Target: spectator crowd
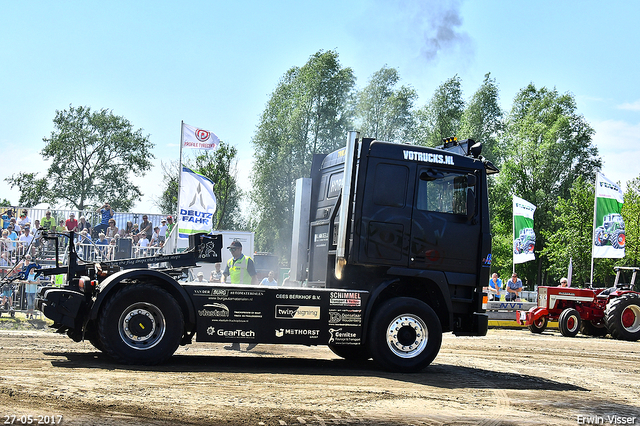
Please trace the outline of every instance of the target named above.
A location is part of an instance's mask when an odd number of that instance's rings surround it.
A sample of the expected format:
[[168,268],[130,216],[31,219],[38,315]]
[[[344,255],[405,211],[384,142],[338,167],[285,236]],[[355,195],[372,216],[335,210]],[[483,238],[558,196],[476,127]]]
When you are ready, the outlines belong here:
[[[57,217],[48,209],[41,219],[31,220],[28,209],[20,209],[18,216],[13,208],[5,208],[1,216],[0,257],[0,277],[4,277],[9,271],[20,272],[13,267],[28,254],[35,259],[43,258],[42,250],[53,250],[54,240],[44,239],[42,234],[51,230],[62,234],[74,230],[76,250],[84,260],[93,260],[100,258],[106,260],[113,260],[118,252],[125,254],[121,257],[137,257],[155,254],[162,248],[174,225],[172,216],[162,217],[158,224],[153,224],[147,215],[142,215],[142,220],[139,224],[129,220],[118,225],[114,211],[108,203],[106,203],[92,215],[100,221],[93,226],[84,215],[77,218],[74,212],[70,212],[64,217]],[[61,248],[68,243],[61,238]]]

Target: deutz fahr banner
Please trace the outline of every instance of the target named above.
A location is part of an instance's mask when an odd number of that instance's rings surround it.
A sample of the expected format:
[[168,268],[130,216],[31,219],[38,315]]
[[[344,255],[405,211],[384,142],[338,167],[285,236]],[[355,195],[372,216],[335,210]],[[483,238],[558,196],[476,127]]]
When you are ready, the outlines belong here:
[[592,255],[595,258],[622,258],[625,254],[625,225],[621,214],[623,203],[623,193],[620,187],[608,179],[600,173],[597,173],[595,192],[594,209],[594,225]]
[[536,236],[533,229],[534,223],[533,216],[536,209],[536,206],[521,198],[513,196],[513,251],[513,264],[523,263],[531,260],[535,260],[535,256],[534,252]]

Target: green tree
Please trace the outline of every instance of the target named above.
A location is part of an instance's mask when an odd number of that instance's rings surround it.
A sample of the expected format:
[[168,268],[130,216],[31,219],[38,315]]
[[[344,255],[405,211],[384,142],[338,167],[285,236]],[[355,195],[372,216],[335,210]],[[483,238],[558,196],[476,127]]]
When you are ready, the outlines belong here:
[[627,188],[624,195],[624,203],[622,213],[625,224],[625,234],[626,238],[625,247],[625,256],[624,261],[626,266],[640,266],[640,177],[637,177],[627,182]]
[[375,138],[382,141],[401,142],[407,140],[412,126],[412,111],[413,103],[417,96],[415,90],[407,86],[396,87],[400,79],[396,69],[384,66],[372,76],[367,86],[359,92],[357,97],[356,116],[360,122],[359,129],[362,136]]
[[459,139],[472,139],[483,144],[482,155],[494,164],[498,164],[501,158],[498,140],[502,134],[504,129],[504,114],[499,104],[499,90],[495,80],[490,77],[490,73],[487,73],[481,86],[474,94],[469,102],[462,115],[460,127],[457,135]]
[[296,178],[309,175],[313,154],[331,152],[343,145],[353,116],[353,89],[355,82],[352,69],[341,67],[336,51],[318,51],[301,68],[294,67],[287,71],[270,97],[252,141],[255,151],[255,159],[252,178],[253,189],[251,193],[253,222],[255,227],[257,250],[273,252],[284,259],[289,259]]
[[178,196],[179,174],[179,160],[175,160],[167,163],[161,162],[161,167],[163,175],[163,182],[164,190],[158,199],[153,201],[154,205],[161,211],[172,215],[176,215],[177,211]]
[[421,145],[434,147],[442,144],[442,139],[447,137],[456,136],[460,126],[465,105],[462,94],[460,77],[456,75],[440,85],[427,105],[419,109],[415,114],[416,125],[413,134],[415,143]]
[[79,210],[92,209],[108,201],[115,210],[130,210],[134,202],[141,199],[141,190],[131,182],[131,176],[143,176],[151,167],[154,156],[151,152],[153,145],[140,129],[134,131],[132,124],[123,117],[117,116],[107,109],[92,112],[89,107],[74,107],[70,105],[69,110],[57,111],[53,121],[55,129],[49,138],[43,138],[45,146],[40,153],[45,160],[52,160],[45,178],[38,179],[36,173],[21,173],[7,179],[11,186],[18,186],[22,191],[21,204],[32,205],[42,202],[61,203]]
[[237,148],[222,141],[214,152],[206,151],[202,154],[197,156],[195,160],[193,170],[214,181],[214,193],[216,197],[216,210],[214,222],[214,229],[221,230],[238,230],[244,227],[240,209],[240,200],[242,196],[242,190],[238,187],[237,180]]
[[[546,239],[540,230],[545,229],[555,233],[553,214],[558,198],[567,199],[574,181],[580,177],[589,182],[594,181],[595,171],[601,167],[601,160],[591,138],[594,132],[582,115],[578,114],[574,98],[570,93],[562,94],[546,88],[537,89],[531,83],[516,95],[511,111],[507,119],[505,133],[501,144],[504,148],[504,159],[492,196],[492,228],[506,230],[511,222],[511,196],[516,195],[536,205],[534,228],[537,236],[536,245],[537,261],[518,265],[516,271],[528,278],[530,283],[540,284],[546,280],[545,274],[548,263],[547,258],[539,255],[546,245]],[[505,247],[497,247],[501,256],[506,254]],[[498,225],[498,220],[504,224]]]

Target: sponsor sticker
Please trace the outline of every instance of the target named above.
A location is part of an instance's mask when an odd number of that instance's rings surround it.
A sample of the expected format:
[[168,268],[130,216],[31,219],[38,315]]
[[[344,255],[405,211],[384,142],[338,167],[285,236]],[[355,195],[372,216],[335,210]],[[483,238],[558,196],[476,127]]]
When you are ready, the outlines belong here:
[[295,319],[312,320],[316,320],[320,319],[320,306],[309,306],[287,305],[276,305],[275,310],[275,319]]

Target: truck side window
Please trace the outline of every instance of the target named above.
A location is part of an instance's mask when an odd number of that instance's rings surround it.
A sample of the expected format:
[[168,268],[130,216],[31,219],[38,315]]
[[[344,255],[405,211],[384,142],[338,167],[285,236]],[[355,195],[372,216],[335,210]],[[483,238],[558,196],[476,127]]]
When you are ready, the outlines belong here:
[[331,175],[329,181],[327,192],[327,198],[333,198],[338,196],[341,192],[342,188],[343,172],[339,172]]
[[421,178],[419,181],[416,205],[419,210],[466,215],[466,211],[467,177],[465,174],[448,173],[443,173],[435,179],[430,179],[426,180]]
[[409,170],[406,166],[380,163],[376,167],[374,186],[374,195],[373,200],[376,205],[403,208],[405,205],[407,186],[408,182]]

